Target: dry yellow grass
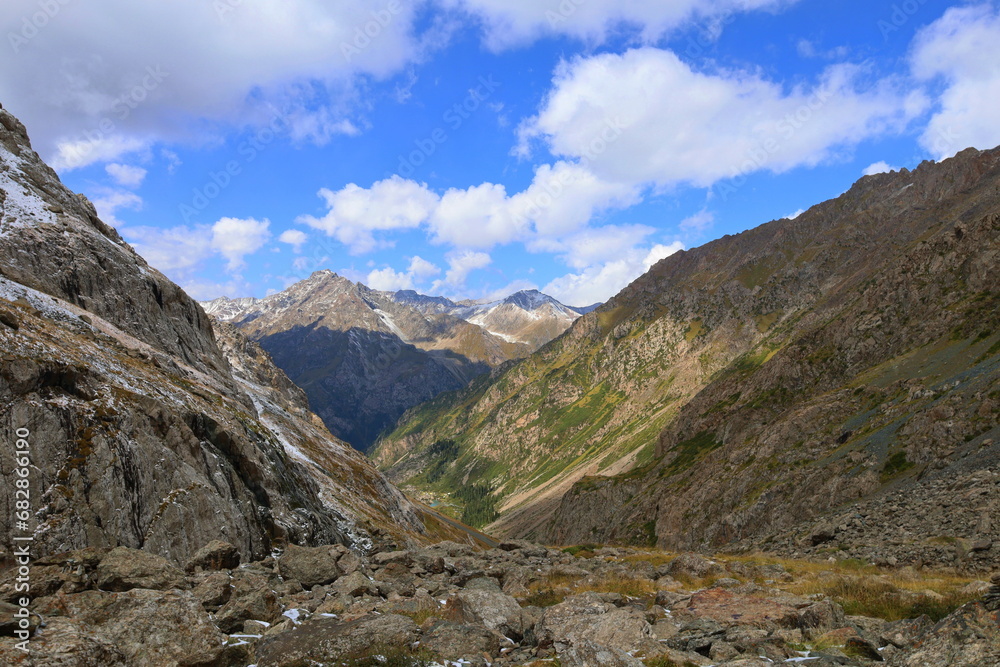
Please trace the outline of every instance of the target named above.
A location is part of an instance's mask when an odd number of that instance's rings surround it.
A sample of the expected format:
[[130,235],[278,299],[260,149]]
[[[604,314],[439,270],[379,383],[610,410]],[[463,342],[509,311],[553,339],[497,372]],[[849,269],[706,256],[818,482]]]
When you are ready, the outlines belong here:
[[588,592],[607,593],[614,593],[633,598],[655,597],[657,589],[654,581],[613,575],[579,578],[556,573],[533,582],[528,587],[530,594],[524,603],[536,606],[549,606],[560,603],[567,597]]
[[[739,554],[718,554],[713,559],[724,565],[735,563],[760,566],[779,565],[791,576],[768,580],[768,585],[786,592],[803,596],[823,594],[842,605],[846,613],[895,620],[915,617],[925,613],[936,621],[974,597],[960,593],[974,578],[946,570],[884,569],[857,559],[826,561],[785,558],[761,553]],[[542,603],[555,604],[567,596],[589,590],[600,592],[616,592],[634,597],[654,596],[656,587],[651,580],[640,586],[639,580],[599,581],[553,577],[534,582],[530,588]],[[656,567],[670,562],[677,554],[653,549],[635,550],[626,557],[607,559],[631,563],[647,561]],[[695,590],[712,586],[722,576],[745,580],[741,575],[728,573],[723,575],[700,578],[677,576],[678,581],[685,590]],[[583,545],[565,550],[581,557],[594,557],[595,545]],[[766,583],[761,576],[755,583]]]

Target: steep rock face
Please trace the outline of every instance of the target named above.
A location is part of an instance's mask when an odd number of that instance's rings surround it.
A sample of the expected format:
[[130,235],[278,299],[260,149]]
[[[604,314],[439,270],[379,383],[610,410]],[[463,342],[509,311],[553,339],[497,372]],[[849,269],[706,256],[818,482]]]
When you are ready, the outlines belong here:
[[64,188],[56,175],[31,148],[25,128],[15,117],[0,107],[0,215],[3,221],[0,231],[0,276],[62,299],[102,317],[128,333],[191,364],[225,369],[213,342],[210,322],[198,305],[179,288],[139,257],[112,228],[100,221],[92,204],[87,199]]
[[268,354],[232,325],[216,321],[215,328],[221,348],[232,366],[235,377],[251,399],[261,421],[277,438],[292,459],[307,469],[316,483],[324,506],[340,518],[340,525],[354,542],[369,542],[366,534],[372,532],[407,536],[423,532],[422,520],[410,502],[376,470],[363,455],[348,444],[332,436],[320,418],[310,410],[305,392],[292,382],[283,371],[276,367]]
[[[36,157],[19,122],[0,110],[0,350],[0,439],[13,444],[19,429],[29,429],[31,506],[36,555],[89,546],[130,546],[182,561],[210,540],[221,537],[233,543],[246,558],[266,556],[275,542],[367,544],[367,532],[380,530],[406,538],[421,529],[408,502],[350,448],[332,439],[307,409],[300,393],[258,348],[234,335],[224,339],[225,356],[216,343],[207,315],[182,291],[150,268]],[[0,450],[0,536],[7,544],[15,530],[14,447]]]
[[[804,521],[798,537],[806,541],[811,525],[830,512],[856,505],[856,501],[894,488],[908,495],[912,506],[931,493],[936,479],[951,479],[994,466],[1000,458],[997,393],[1000,381],[997,328],[1000,306],[996,268],[1000,263],[1000,152],[971,152],[942,165],[926,167],[911,176],[919,197],[908,206],[878,203],[861,209],[862,215],[889,214],[876,228],[887,231],[880,240],[851,243],[811,305],[785,331],[780,328],[716,373],[660,435],[653,465],[609,482],[589,480],[568,493],[548,530],[551,537],[570,541],[594,533],[635,540],[645,530],[650,541],[677,546],[721,545],[739,540],[753,541]],[[992,524],[944,525],[927,518],[907,533],[881,537],[899,543],[896,553],[906,562],[917,562],[930,541],[950,539],[989,540],[995,533]],[[899,177],[857,186],[843,198],[886,197],[885,186],[900,187]],[[996,515],[997,488],[976,500],[984,515]],[[606,506],[606,486],[623,500],[612,514],[583,510]],[[934,559],[947,562],[962,555],[951,551]]]
[[393,479],[435,491],[475,483],[503,514],[492,531],[559,542],[626,541],[692,547],[758,538],[887,488],[912,484],[912,477],[948,467],[972,450],[983,452],[973,465],[983,467],[996,457],[997,301],[997,224],[1000,151],[969,151],[941,164],[923,164],[918,170],[866,177],[838,199],[821,204],[794,220],[781,220],[665,259],[608,303],[578,320],[568,333],[525,360],[455,396],[443,398],[414,410],[377,449],[376,458]]

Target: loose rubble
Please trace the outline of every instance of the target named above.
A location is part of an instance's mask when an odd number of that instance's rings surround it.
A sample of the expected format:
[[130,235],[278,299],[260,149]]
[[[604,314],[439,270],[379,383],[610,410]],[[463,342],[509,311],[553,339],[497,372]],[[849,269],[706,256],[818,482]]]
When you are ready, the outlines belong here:
[[[290,545],[266,559],[245,564],[234,546],[216,540],[197,552],[183,570],[162,558],[126,548],[81,550],[43,559],[34,568],[33,631],[30,658],[16,649],[13,628],[0,624],[0,665],[112,666],[299,667],[306,665],[557,665],[568,667],[708,666],[751,667],[784,663],[810,665],[980,666],[1000,662],[1000,575],[969,589],[985,595],[984,602],[970,601],[936,624],[925,616],[898,621],[848,615],[837,602],[821,594],[797,595],[780,588],[795,586],[794,576],[780,564],[746,557],[714,560],[695,554],[676,555],[614,547],[559,550],[512,540],[484,552],[451,541],[409,550],[387,543],[362,556],[342,546],[305,547]],[[15,600],[14,570],[0,571],[0,608]]]

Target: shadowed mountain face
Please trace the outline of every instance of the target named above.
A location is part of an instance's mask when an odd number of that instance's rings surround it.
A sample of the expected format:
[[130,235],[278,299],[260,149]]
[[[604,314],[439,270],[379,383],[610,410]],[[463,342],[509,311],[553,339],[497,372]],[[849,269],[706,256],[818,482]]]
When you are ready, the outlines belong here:
[[[619,541],[683,548],[736,543],[815,549],[807,538],[818,521],[854,526],[853,512],[871,516],[881,494],[898,489],[913,506],[933,507],[942,499],[936,485],[951,476],[961,484],[1000,465],[998,429],[1000,340],[997,267],[1000,263],[1000,151],[966,151],[940,164],[926,163],[916,170],[865,177],[841,197],[819,205],[794,220],[781,220],[666,258],[605,305],[579,319],[567,334],[501,373],[414,410],[374,453],[393,479],[433,491],[468,483],[493,490],[489,499],[502,514],[491,530],[563,543]],[[995,486],[954,530],[971,543],[1000,520]],[[915,520],[903,540],[914,558],[943,530],[932,521]],[[454,441],[443,461],[436,443]],[[865,534],[875,544],[885,535]]]
[[442,297],[427,297],[412,291],[379,292],[325,270],[266,299],[220,299],[204,304],[208,312],[239,327],[271,354],[275,361],[308,395],[310,403],[333,433],[365,451],[410,408],[444,393],[464,388],[474,378],[512,359],[522,358],[569,327],[580,314],[537,292],[520,292],[504,300],[487,303],[456,303]]
[[[332,437],[308,408],[303,395],[260,348],[234,329],[220,328],[218,338],[206,313],[178,287],[152,268],[99,219],[87,199],[69,192],[31,148],[25,129],[14,117],[0,108],[0,440],[14,444],[17,433],[29,432],[31,509],[35,556],[85,547],[129,546],[183,561],[214,538],[229,540],[247,559],[267,556],[275,543],[371,545],[371,535],[382,530],[406,540],[423,530],[413,506],[353,449]],[[11,545],[16,504],[14,447],[0,447],[0,541]]]
[[461,389],[474,376],[490,370],[485,362],[473,363],[466,358],[449,351],[425,351],[401,342],[398,337],[391,334],[354,327],[341,331],[315,324],[310,326],[301,326],[262,337],[260,343],[299,386],[304,389],[317,413],[334,433],[361,449],[367,448],[386,429],[393,425],[408,407],[428,401],[443,392]]

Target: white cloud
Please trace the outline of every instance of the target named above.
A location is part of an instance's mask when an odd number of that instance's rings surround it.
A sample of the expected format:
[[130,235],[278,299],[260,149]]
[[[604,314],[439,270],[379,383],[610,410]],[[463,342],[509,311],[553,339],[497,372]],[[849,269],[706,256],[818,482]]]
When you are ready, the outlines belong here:
[[390,267],[372,270],[364,281],[369,287],[378,290],[392,291],[408,289],[414,289],[421,282],[430,277],[441,273],[440,267],[418,256],[412,257],[406,272],[398,272]]
[[300,230],[291,229],[282,232],[278,239],[281,242],[293,246],[295,252],[300,252],[302,247],[308,239],[308,235]]
[[167,164],[167,173],[172,174],[183,164],[176,152],[168,149],[163,149],[159,152]]
[[150,227],[130,227],[123,231],[128,240],[138,253],[152,266],[181,282],[191,279],[191,271],[200,267],[203,262],[212,255],[212,230],[206,226],[190,227],[180,226],[175,228],[162,229]]
[[552,281],[541,290],[568,305],[580,307],[606,301],[648,270],[658,261],[684,248],[680,241],[667,245],[657,244],[650,248],[633,248],[618,259],[596,264],[576,273],[568,274]]
[[524,235],[527,222],[512,215],[504,186],[486,183],[465,189],[450,189],[444,194],[430,219],[435,241],[463,247],[488,249],[499,243],[508,243]]
[[697,213],[682,220],[678,225],[682,230],[690,232],[703,232],[710,228],[715,223],[715,214],[706,209],[703,209]]
[[898,171],[899,167],[892,166],[883,160],[870,165],[863,170],[863,175],[866,176],[894,171]]
[[627,1],[595,0],[569,0],[542,2],[535,0],[443,0],[443,4],[463,8],[479,17],[483,23],[487,45],[494,51],[525,43],[545,35],[564,35],[592,42],[601,42],[613,32],[624,26],[632,27],[643,41],[654,41],[665,33],[686,23],[698,21],[709,31],[715,31],[726,16],[739,12],[765,8],[776,8],[792,4],[794,0],[632,0]]
[[54,147],[49,151],[52,155],[49,161],[52,167],[58,171],[66,171],[87,166],[96,163],[116,159],[124,155],[147,149],[150,141],[134,137],[118,136],[104,136],[97,132],[92,138],[62,139],[56,140]]
[[720,71],[710,74],[694,71],[671,51],[642,47],[619,54],[608,53],[564,62],[557,70],[552,89],[539,114],[522,125],[520,151],[525,152],[532,140],[542,140],[555,155],[582,160],[593,175],[604,182],[633,184],[652,183],[665,188],[685,183],[706,188],[723,179],[764,169],[779,173],[801,165],[814,166],[841,149],[849,148],[870,137],[902,130],[927,104],[922,95],[900,93],[891,82],[862,85],[863,72],[855,66],[839,65],[828,67],[815,86],[787,88],[749,71]]
[[640,201],[639,191],[635,187],[602,180],[584,166],[563,161],[550,165],[542,165],[536,171],[531,185],[523,192],[512,197],[511,208],[515,218],[532,220],[536,234],[540,237],[547,238],[555,237],[581,229],[599,212],[613,208],[626,208]]
[[652,227],[641,225],[607,225],[600,227],[586,229],[559,240],[541,240],[528,246],[530,250],[537,252],[549,252],[560,253],[563,261],[573,269],[582,269],[626,255],[655,231]]
[[144,202],[142,198],[134,193],[126,191],[113,189],[100,189],[92,200],[100,218],[106,223],[117,228],[125,224],[117,218],[117,211],[121,209],[137,211],[141,210]]
[[266,220],[227,218],[219,219],[212,227],[211,248],[219,253],[229,261],[228,268],[231,272],[243,267],[245,256],[253,253],[260,249],[269,239],[271,235],[268,229],[270,222]]
[[488,253],[466,250],[449,252],[446,257],[449,267],[443,279],[434,283],[432,290],[437,291],[444,287],[456,289],[464,287],[467,277],[473,271],[491,265],[492,259]]
[[391,268],[387,267],[382,269],[374,270],[369,273],[365,282],[368,286],[375,290],[390,291],[405,290],[414,288],[414,284],[411,276],[404,273],[398,273]]
[[298,221],[326,233],[349,247],[352,254],[362,254],[385,246],[385,242],[377,239],[373,233],[415,228],[428,219],[440,199],[424,185],[396,176],[375,183],[369,188],[362,188],[353,183],[336,192],[323,188],[319,194],[326,202],[329,211],[321,218],[308,215],[298,217]]
[[537,169],[532,184],[522,192],[509,196],[502,185],[485,183],[463,189],[451,188],[440,197],[423,184],[396,176],[375,183],[368,189],[352,183],[336,192],[326,189],[319,191],[330,209],[321,219],[306,214],[297,221],[325,232],[347,246],[352,254],[363,254],[392,244],[384,236],[375,234],[423,227],[430,233],[432,241],[460,248],[483,250],[513,242],[538,242],[553,241],[582,229],[601,211],[624,208],[640,201],[639,190],[635,187],[602,181],[580,165],[560,161],[553,165],[542,165]]
[[[385,77],[420,59],[427,49],[440,47],[437,24],[421,34],[413,30],[420,3],[362,0],[334,4],[323,0],[257,0],[250,2],[175,0],[168,3],[103,0],[99,3],[51,3],[57,13],[26,43],[15,46],[17,65],[0,68],[0,100],[29,127],[38,151],[58,169],[65,170],[119,157],[165,139],[198,138],[207,126],[242,126],[252,109],[276,108],[286,113],[287,89],[307,84],[319,91],[309,109],[293,109],[288,119],[289,131],[322,141],[333,133],[357,131],[336,100],[336,93],[359,76]],[[36,2],[0,2],[0,22],[19,34],[23,19],[39,9]]]
[[147,170],[140,167],[115,163],[107,164],[105,169],[108,174],[118,185],[129,188],[137,188],[141,185],[147,174]]
[[183,226],[168,228],[140,227],[127,227],[122,231],[127,240],[149,264],[166,274],[197,298],[210,294],[217,296],[224,293],[228,295],[241,295],[250,291],[250,286],[237,277],[229,285],[239,285],[242,290],[222,290],[219,285],[196,276],[210,258],[217,254],[228,260],[227,269],[230,273],[243,267],[245,256],[258,250],[270,239],[269,221],[243,220],[232,218],[223,218],[213,225]]
[[785,216],[785,219],[794,220],[798,218],[802,214],[806,211],[801,208],[790,214]]
[[941,78],[946,87],[939,97],[937,107],[920,139],[921,145],[937,159],[947,158],[968,147],[990,149],[1000,144],[1000,116],[997,112],[996,100],[1000,99],[1000,31],[1000,9],[985,3],[979,5],[949,8],[940,19],[920,31],[913,43],[911,65],[914,76],[919,80],[927,82]]
[[420,280],[426,279],[440,273],[441,271],[440,267],[418,256],[413,256],[408,269],[409,274]]

